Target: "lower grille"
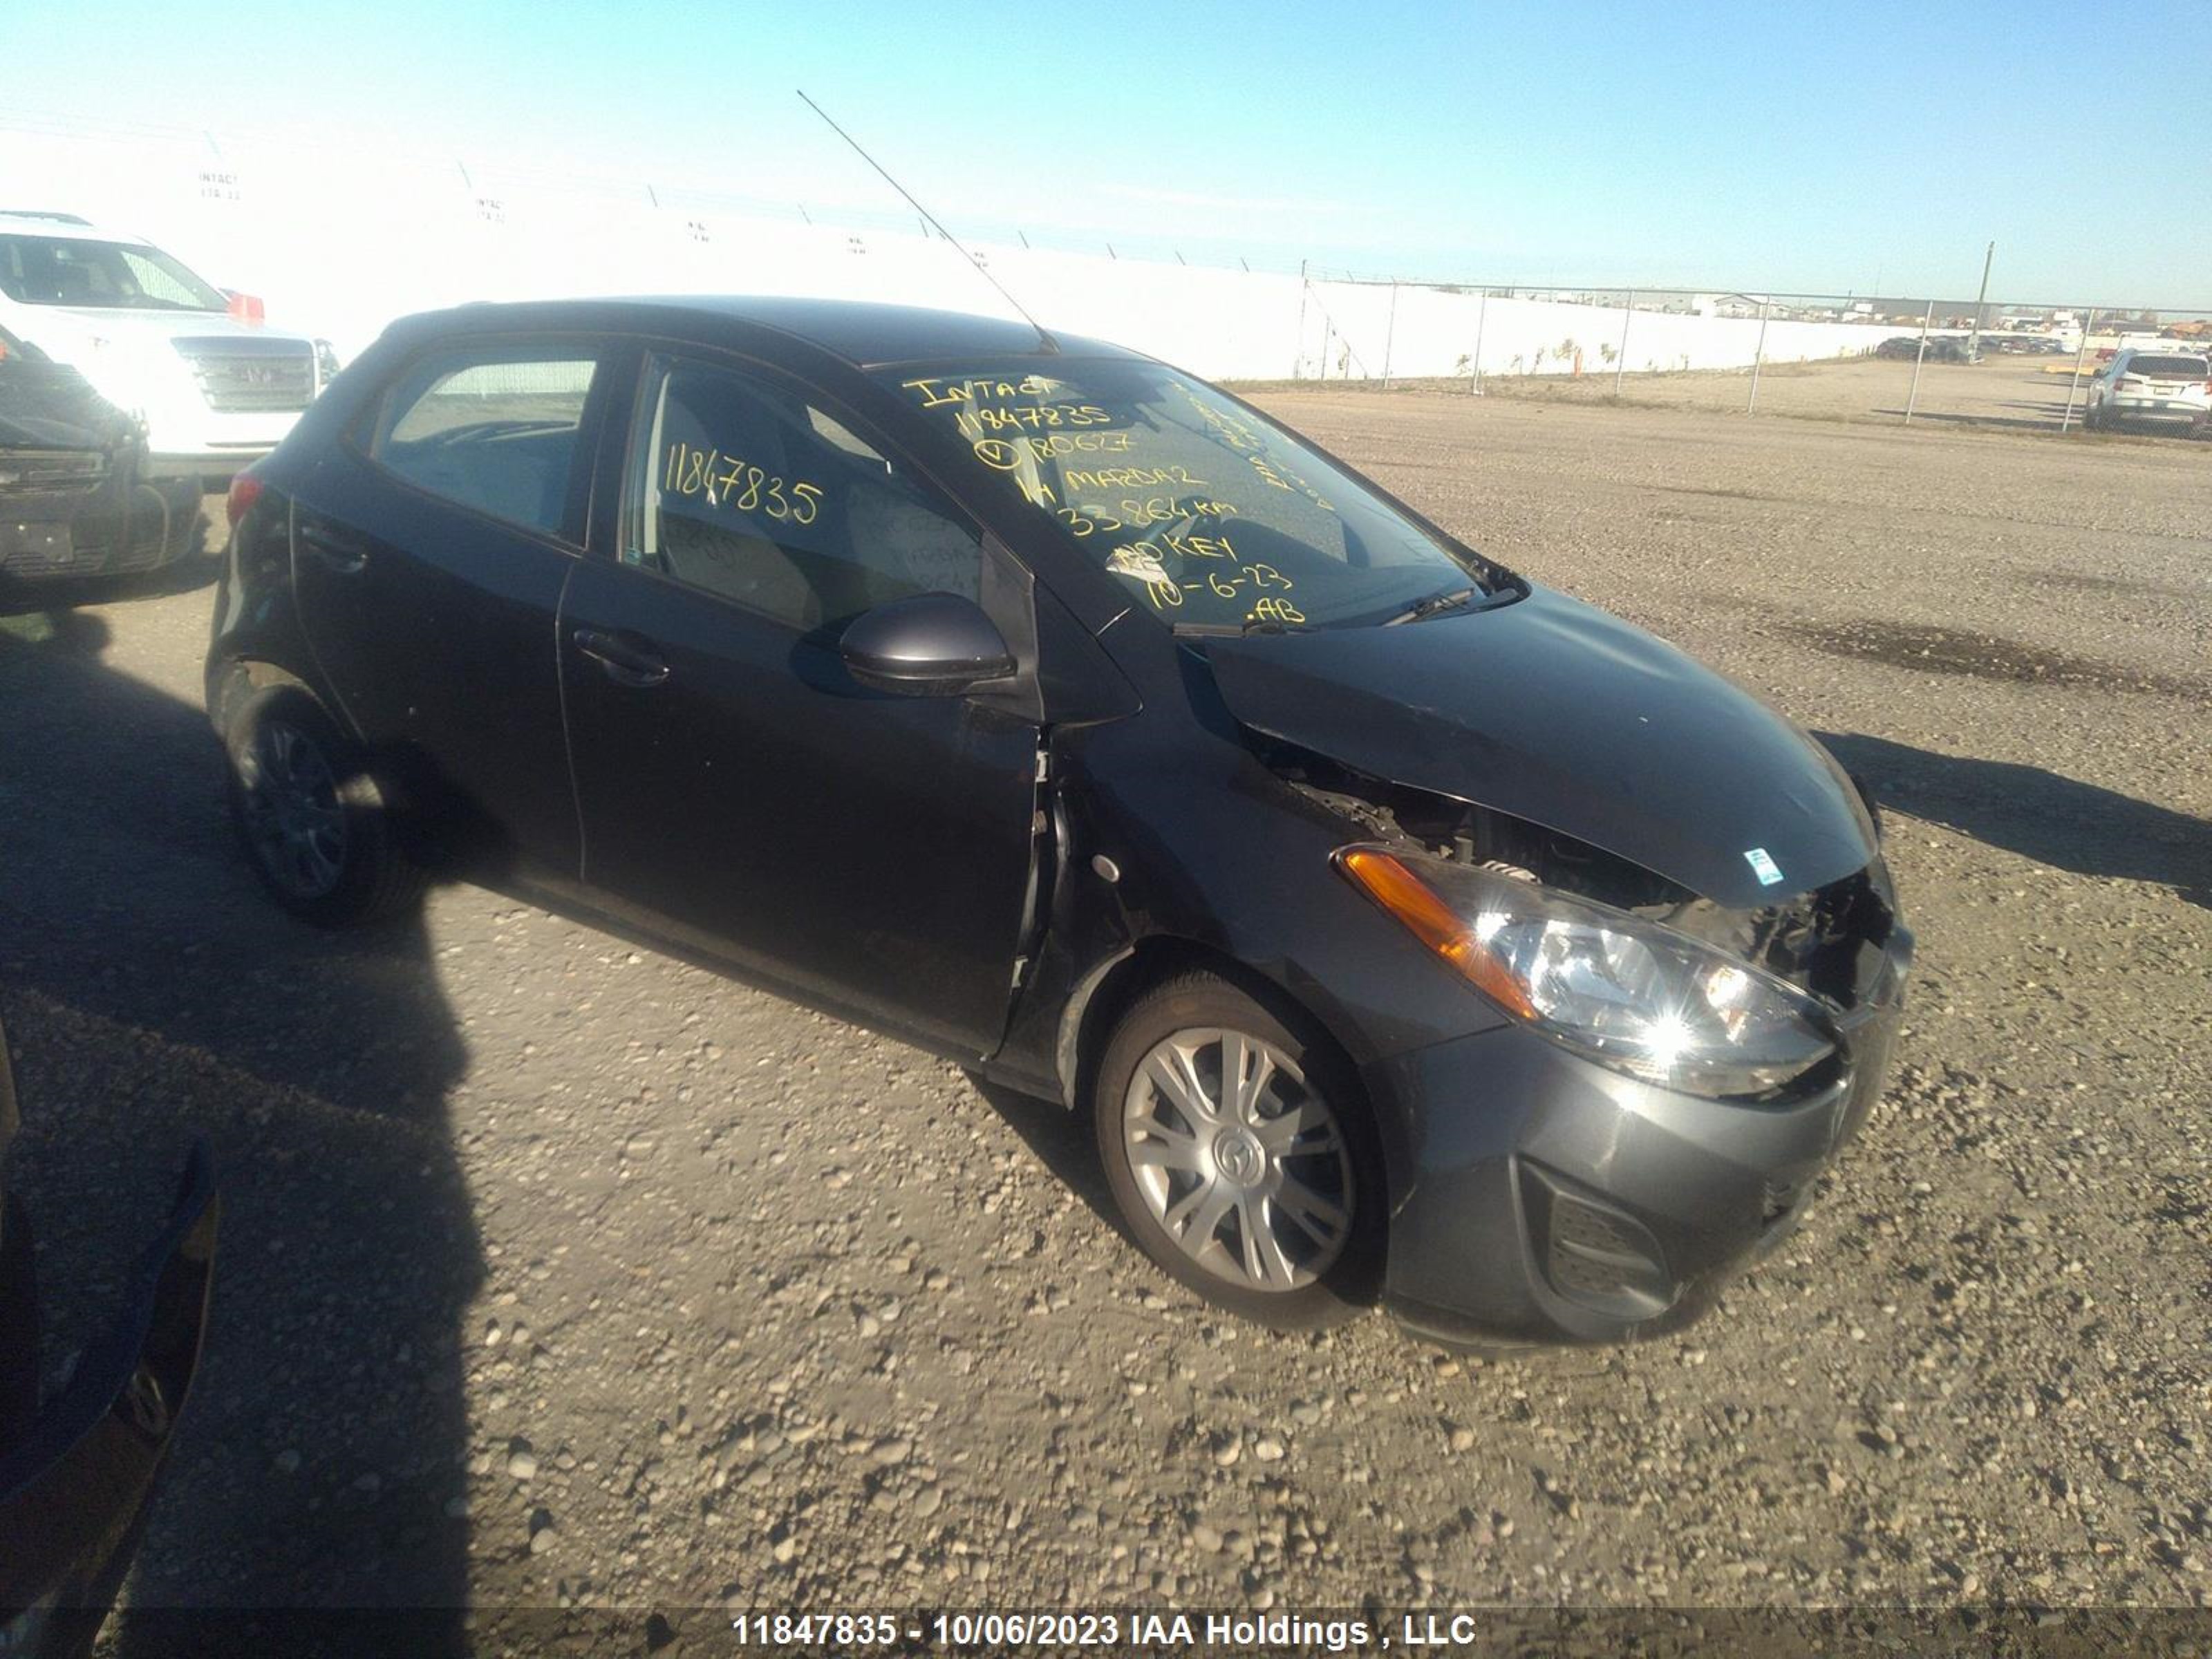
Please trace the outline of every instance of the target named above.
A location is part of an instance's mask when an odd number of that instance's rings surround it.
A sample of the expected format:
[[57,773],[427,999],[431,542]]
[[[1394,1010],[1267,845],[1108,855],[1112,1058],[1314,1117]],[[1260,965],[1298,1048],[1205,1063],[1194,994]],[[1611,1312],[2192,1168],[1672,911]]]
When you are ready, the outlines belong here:
[[53,451],[10,450],[0,453],[0,496],[94,489],[104,482],[110,472],[108,453],[98,450],[72,450]]
[[313,396],[315,369],[311,349],[304,342],[225,339],[179,340],[175,347],[191,366],[208,406],[220,413],[303,411]]
[[1657,1240],[1640,1222],[1533,1163],[1523,1163],[1523,1190],[1540,1247],[1544,1273],[1555,1291],[1574,1303],[1620,1319],[1645,1319],[1666,1310],[1677,1294]]

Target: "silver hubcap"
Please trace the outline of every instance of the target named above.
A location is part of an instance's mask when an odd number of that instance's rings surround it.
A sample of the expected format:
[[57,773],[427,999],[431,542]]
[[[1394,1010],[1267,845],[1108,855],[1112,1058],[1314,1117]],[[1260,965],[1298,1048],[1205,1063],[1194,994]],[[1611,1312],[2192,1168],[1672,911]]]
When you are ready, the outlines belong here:
[[1348,1239],[1354,1200],[1352,1166],[1340,1124],[1287,1055],[1271,1043],[1240,1031],[1195,1027],[1176,1032],[1152,1048],[1139,1066],[1124,1099],[1123,1127],[1127,1152],[1138,1189],[1155,1221],[1191,1260],[1215,1276],[1244,1288],[1284,1292],[1312,1283],[1334,1266]]
[[261,724],[242,761],[240,771],[247,827],[255,851],[272,876],[289,891],[306,899],[322,896],[335,888],[343,867],[348,835],[344,811],[337,797],[337,779],[318,744],[297,728],[280,720]]

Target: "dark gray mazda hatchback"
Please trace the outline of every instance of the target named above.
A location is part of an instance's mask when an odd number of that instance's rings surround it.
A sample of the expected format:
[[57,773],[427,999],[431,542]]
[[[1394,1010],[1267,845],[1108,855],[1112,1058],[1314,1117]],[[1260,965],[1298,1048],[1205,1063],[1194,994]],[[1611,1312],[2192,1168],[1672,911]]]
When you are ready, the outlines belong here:
[[1627,1339],[1674,1327],[1781,1236],[1880,1091],[1910,956],[1869,802],[1816,742],[1749,695],[1639,630],[1504,570],[1243,402],[1138,353],[989,319],[823,301],[696,299],[477,306],[395,325],[237,484],[206,684],[245,847],[278,902],[320,924],[362,923],[412,902],[428,872],[453,872],[585,912],[1086,1113],[1130,1236],[1162,1268],[1223,1306],[1280,1328],[1319,1325],[1375,1300],[1425,1337],[1479,1346]]

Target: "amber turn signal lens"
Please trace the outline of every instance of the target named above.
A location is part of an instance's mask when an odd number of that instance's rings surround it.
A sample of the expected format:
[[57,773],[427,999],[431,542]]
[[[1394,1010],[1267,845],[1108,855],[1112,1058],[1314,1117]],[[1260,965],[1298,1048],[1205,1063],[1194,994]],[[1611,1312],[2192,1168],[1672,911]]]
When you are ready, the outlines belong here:
[[1468,920],[1459,915],[1403,863],[1389,854],[1360,847],[1339,854],[1338,866],[1369,896],[1470,981],[1509,1012],[1522,1018],[1534,1018],[1537,1012],[1519,981],[1480,944]]

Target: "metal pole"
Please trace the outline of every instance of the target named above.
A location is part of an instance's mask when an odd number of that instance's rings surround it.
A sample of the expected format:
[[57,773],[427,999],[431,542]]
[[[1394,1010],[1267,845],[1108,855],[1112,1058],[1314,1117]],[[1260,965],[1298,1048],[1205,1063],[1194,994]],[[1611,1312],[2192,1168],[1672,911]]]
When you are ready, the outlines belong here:
[[1302,378],[1304,331],[1310,288],[1306,276],[1307,261],[1302,259],[1300,267],[1301,295],[1292,379],[1296,380]]
[[1486,315],[1487,288],[1482,289],[1479,302],[1477,331],[1473,357],[1470,383],[1470,396],[1480,396],[1481,357],[1485,322]]
[[1389,391],[1391,380],[1392,349],[1395,337],[1395,319],[1399,291],[1399,283],[1393,277],[1390,287],[1390,300],[1386,332],[1385,356],[1382,369],[1382,390]]
[[2095,308],[2092,307],[2087,312],[2081,326],[2081,342],[2073,375],[2069,382],[2068,399],[2062,420],[2062,435],[2069,429],[2076,394],[2096,314]]
[[1921,332],[1906,410],[1904,416],[1905,423],[1910,424],[1917,403],[1917,392],[1925,354],[1929,330],[1931,325],[1935,302],[1933,299],[1929,301]]
[[1616,358],[1616,379],[1613,396],[1618,398],[1621,393],[1626,366],[1626,350],[1636,295],[1635,290],[1629,290],[1624,307],[1623,326]]
[[1333,319],[1325,310],[1324,344],[1321,358],[1319,379],[1326,380],[1328,364],[1328,356],[1333,342]]
[[1985,253],[1984,267],[1969,340],[1968,355],[1970,361],[1978,357],[1978,338],[1982,327],[1988,284],[1994,253],[1994,241],[1990,240]]
[[1747,410],[1747,414],[1755,413],[1756,401],[1760,371],[1763,365],[1764,343],[1766,334],[1770,301],[1763,296],[1761,302],[1759,325],[1756,345],[1753,368]]

